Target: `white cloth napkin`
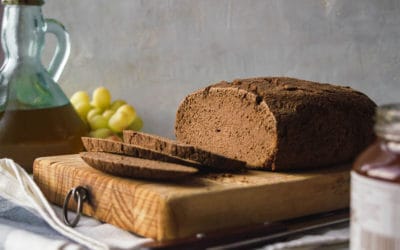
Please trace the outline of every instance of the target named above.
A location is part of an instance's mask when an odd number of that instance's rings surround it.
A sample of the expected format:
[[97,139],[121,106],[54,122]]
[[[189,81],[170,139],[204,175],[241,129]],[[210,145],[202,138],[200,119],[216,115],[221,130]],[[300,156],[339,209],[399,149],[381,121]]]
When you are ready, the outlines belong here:
[[[60,220],[62,212],[60,208],[51,206],[46,199],[38,187],[24,169],[10,159],[0,159],[0,199],[0,211],[1,215],[0,222],[0,237],[1,241],[0,249],[69,249],[111,249],[115,248],[122,249],[134,249],[146,242],[151,242],[152,240],[136,236],[109,224],[104,224],[88,217],[82,216],[80,220],[79,225],[75,228],[68,227]],[[40,222],[42,218],[56,233],[52,233],[52,230],[46,229],[46,225]]]

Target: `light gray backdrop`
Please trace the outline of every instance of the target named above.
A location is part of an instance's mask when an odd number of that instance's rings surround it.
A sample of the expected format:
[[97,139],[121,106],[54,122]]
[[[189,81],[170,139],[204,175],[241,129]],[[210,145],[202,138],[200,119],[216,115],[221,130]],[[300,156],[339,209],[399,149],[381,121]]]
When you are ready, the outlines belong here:
[[[60,81],[63,89],[69,95],[78,90],[92,91],[96,87],[102,85],[110,89],[114,98],[123,98],[135,106],[145,123],[144,131],[174,138],[173,129],[176,110],[180,101],[190,92],[218,81],[257,76],[287,76],[351,86],[366,93],[379,104],[400,101],[400,1],[395,0],[187,0],[49,0],[43,8],[45,17],[52,17],[62,21],[70,33],[72,44],[71,56]],[[51,45],[46,51],[45,59],[49,57]]]

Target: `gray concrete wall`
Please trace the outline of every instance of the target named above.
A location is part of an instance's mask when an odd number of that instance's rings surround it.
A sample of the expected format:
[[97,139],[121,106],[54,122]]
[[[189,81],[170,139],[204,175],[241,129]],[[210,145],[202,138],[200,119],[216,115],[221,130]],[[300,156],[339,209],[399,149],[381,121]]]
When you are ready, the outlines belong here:
[[[217,81],[244,77],[280,75],[351,86],[366,93],[379,104],[400,101],[400,1],[394,0],[206,0],[113,0],[48,0],[43,8],[45,16],[56,18],[63,22],[70,33],[72,42],[71,56],[60,81],[62,87],[68,95],[79,89],[90,91],[100,85],[108,86],[115,98],[123,98],[133,104],[145,122],[144,131],[172,137],[175,113],[179,103],[190,92]],[[51,54],[47,49],[45,59]]]

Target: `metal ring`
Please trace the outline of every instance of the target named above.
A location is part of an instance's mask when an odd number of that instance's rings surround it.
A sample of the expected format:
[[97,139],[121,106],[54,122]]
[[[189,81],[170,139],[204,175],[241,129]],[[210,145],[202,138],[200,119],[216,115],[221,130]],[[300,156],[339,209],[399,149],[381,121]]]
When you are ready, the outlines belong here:
[[[82,210],[83,203],[88,197],[88,191],[85,187],[79,186],[76,187],[71,189],[70,189],[65,198],[63,206],[64,223],[70,227],[74,227],[78,224]],[[74,199],[77,203],[77,205],[76,216],[72,222],[69,221],[68,216],[68,206],[70,199],[73,194]]]

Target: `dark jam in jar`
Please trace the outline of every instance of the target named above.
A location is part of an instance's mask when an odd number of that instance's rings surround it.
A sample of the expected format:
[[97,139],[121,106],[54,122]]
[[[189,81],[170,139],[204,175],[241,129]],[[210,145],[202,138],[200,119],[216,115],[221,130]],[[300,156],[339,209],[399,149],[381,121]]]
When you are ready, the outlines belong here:
[[400,104],[392,104],[379,107],[376,112],[375,132],[377,136],[376,142],[365,150],[356,160],[351,175],[351,228],[350,249],[375,249],[400,250]]

